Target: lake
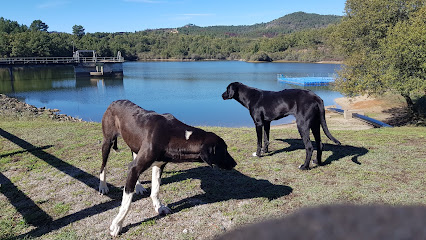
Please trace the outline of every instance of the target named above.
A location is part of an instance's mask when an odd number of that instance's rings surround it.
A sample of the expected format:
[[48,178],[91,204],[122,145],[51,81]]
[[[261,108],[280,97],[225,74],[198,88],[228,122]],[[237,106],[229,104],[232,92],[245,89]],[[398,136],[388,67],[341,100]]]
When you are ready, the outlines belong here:
[[[35,106],[56,109],[60,109],[61,113],[81,118],[87,121],[101,122],[103,113],[112,101],[120,99],[129,99],[143,108],[161,113],[171,113],[180,120],[188,124],[198,126],[225,126],[230,127],[253,126],[248,110],[234,100],[223,101],[221,96],[229,83],[237,81],[260,89],[276,91],[297,86],[285,84],[277,81],[277,74],[284,74],[288,76],[332,76],[341,65],[331,64],[291,63],[250,63],[238,61],[203,61],[201,62],[125,62],[123,66],[124,76],[119,78],[76,78],[73,71],[73,67],[66,66],[46,67],[14,68],[14,82],[10,80],[8,70],[0,67],[0,92],[17,98]],[[324,100],[325,105],[335,105],[334,99],[343,96],[329,87],[306,87],[312,90]],[[273,122],[273,125],[292,122],[294,117],[289,117]]]

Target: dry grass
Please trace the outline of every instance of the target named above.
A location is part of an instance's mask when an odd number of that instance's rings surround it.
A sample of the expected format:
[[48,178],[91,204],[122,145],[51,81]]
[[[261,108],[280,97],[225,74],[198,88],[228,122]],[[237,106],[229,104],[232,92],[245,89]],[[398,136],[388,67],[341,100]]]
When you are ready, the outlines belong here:
[[[215,170],[199,163],[171,164],[166,166],[159,197],[173,210],[173,214],[164,217],[156,216],[150,198],[146,196],[135,196],[130,212],[125,221],[125,227],[118,239],[208,239],[240,226],[266,219],[281,217],[307,206],[337,203],[406,205],[425,204],[426,177],[426,127],[409,127],[374,129],[358,131],[350,130],[332,131],[333,135],[342,142],[343,146],[337,146],[326,140],[324,157],[326,165],[302,172],[296,167],[303,162],[305,151],[297,130],[293,128],[278,128],[271,131],[271,153],[259,159],[250,156],[255,150],[255,128],[225,128],[209,127],[205,130],[215,132],[227,142],[231,154],[239,164],[234,171]],[[111,192],[105,196],[98,195],[98,172],[101,161],[101,125],[96,123],[59,122],[45,119],[12,121],[0,117],[0,217],[0,239],[109,239],[108,228],[121,203],[122,187],[126,177],[126,165],[132,158],[123,141],[119,140],[120,153],[112,153],[109,161],[107,178]],[[150,170],[141,175],[145,187],[150,188]]]

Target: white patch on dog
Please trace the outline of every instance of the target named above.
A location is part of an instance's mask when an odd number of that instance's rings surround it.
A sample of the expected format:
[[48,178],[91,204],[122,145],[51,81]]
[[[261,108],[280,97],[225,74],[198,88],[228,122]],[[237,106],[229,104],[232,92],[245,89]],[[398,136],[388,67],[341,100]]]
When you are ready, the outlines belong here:
[[124,188],[123,193],[122,201],[119,212],[115,219],[113,221],[110,227],[110,234],[115,237],[118,236],[119,232],[121,231],[124,219],[128,212],[130,208],[130,205],[132,201],[133,193],[126,194],[125,189]]
[[254,157],[258,156],[257,155],[256,152],[253,152],[252,155]]
[[106,175],[105,177],[106,168],[104,168],[104,169],[100,174],[99,179],[100,177],[99,192],[102,196],[103,195],[108,193],[109,191],[109,190],[106,183]]
[[152,179],[151,194],[150,196],[153,202],[154,209],[158,214],[162,215],[166,215],[171,213],[171,210],[167,207],[161,204],[161,203],[158,196],[159,192],[159,188],[161,183],[161,168],[157,166],[153,166],[152,169]]
[[134,161],[137,155],[137,153],[133,152],[132,153],[133,159]]
[[186,129],[185,134],[186,141],[187,139],[188,141],[193,132],[191,131],[187,131]]

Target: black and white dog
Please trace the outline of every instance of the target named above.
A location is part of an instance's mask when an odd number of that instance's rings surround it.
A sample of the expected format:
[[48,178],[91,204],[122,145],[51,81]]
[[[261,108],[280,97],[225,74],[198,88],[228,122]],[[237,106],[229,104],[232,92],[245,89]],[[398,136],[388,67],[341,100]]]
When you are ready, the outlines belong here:
[[237,164],[227,151],[227,146],[222,138],[213,133],[187,125],[178,120],[172,114],[159,114],[152,111],[147,111],[127,100],[119,100],[111,103],[104,114],[102,121],[102,129],[104,138],[102,148],[102,161],[99,190],[102,195],[108,193],[108,188],[105,181],[105,168],[111,147],[117,150],[117,138],[120,134],[132,152],[134,159],[129,166],[127,178],[123,193],[123,198],[119,212],[110,227],[110,233],[113,237],[118,235],[122,227],[124,219],[129,210],[135,188],[138,195],[146,191],[139,182],[137,177],[152,165],[152,175],[151,198],[156,212],[160,214],[168,214],[172,211],[160,202],[158,195],[162,171],[168,162],[183,162],[188,161],[205,162],[211,166],[215,165],[223,169],[231,169]]
[[[308,170],[313,151],[313,147],[309,137],[311,129],[315,139],[317,148],[317,160],[313,162],[321,166],[321,159],[323,147],[320,136],[320,126],[322,126],[324,132],[329,139],[339,145],[341,144],[338,140],[333,137],[329,131],[325,119],[325,112],[323,102],[321,98],[311,91],[298,89],[286,89],[278,92],[272,91],[265,91],[247,86],[239,82],[235,82],[228,85],[226,90],[222,95],[223,100],[234,99],[248,109],[256,127],[257,139],[257,151],[252,155],[260,157],[262,152],[268,152],[270,125],[271,121],[280,119],[291,114],[295,116],[298,129],[304,143],[306,151],[306,158],[304,163],[299,168],[303,170]],[[264,143],[262,149],[262,134],[264,134]]]

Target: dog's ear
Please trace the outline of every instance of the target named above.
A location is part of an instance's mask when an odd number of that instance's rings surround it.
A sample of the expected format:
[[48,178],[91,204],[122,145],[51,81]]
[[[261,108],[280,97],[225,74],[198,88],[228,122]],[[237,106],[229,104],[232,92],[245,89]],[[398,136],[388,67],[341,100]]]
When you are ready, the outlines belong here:
[[235,94],[238,90],[238,88],[237,84],[233,83],[231,83],[230,85],[229,83],[228,90],[227,88],[229,98],[233,98]]
[[214,164],[223,169],[231,169],[236,166],[236,162],[235,161],[230,155],[227,150],[226,145],[223,141],[217,142],[219,143],[204,146],[201,152],[200,156],[202,160],[211,166]]
[[232,84],[230,84],[227,89],[228,98],[231,98],[229,99],[233,98],[234,94],[235,93],[234,88]]
[[212,167],[214,162],[215,162],[214,156],[215,154],[215,150],[216,150],[214,145],[208,145],[203,147],[200,154],[200,158],[210,166]]

